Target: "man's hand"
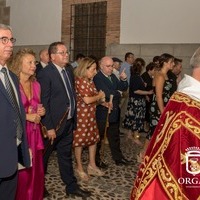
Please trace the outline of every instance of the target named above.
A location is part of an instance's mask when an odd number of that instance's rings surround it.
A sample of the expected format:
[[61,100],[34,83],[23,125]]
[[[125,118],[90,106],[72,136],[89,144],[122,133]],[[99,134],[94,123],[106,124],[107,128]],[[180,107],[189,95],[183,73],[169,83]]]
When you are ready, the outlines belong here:
[[47,136],[50,141],[51,139],[51,146],[53,144],[55,137],[56,139],[56,134],[55,129],[52,129],[47,131]]
[[125,68],[124,68],[119,77],[120,77],[121,80],[126,80],[127,78],[127,74],[125,72]]

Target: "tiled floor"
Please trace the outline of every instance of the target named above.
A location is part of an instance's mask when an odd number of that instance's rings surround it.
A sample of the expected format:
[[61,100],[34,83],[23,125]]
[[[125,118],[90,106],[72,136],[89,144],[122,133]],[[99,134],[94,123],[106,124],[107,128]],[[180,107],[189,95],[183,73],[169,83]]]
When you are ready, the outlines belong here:
[[[105,177],[90,177],[89,183],[84,183],[78,180],[78,182],[82,188],[86,189],[92,192],[92,196],[86,199],[91,200],[129,200],[130,194],[132,187],[134,178],[136,174],[138,168],[138,164],[136,159],[136,155],[138,154],[140,150],[138,146],[134,144],[134,145],[129,141],[125,141],[125,137],[123,135],[121,138],[121,148],[123,153],[126,158],[134,162],[129,166],[116,166],[111,158],[109,147],[110,146],[106,145],[105,150],[105,158],[109,166],[109,167],[105,172]],[[51,195],[44,200],[51,200],[78,199],[82,199],[77,197],[75,198],[66,197],[65,192],[65,186],[61,180],[58,169],[56,153],[54,152],[51,157],[49,164],[48,170],[48,174],[46,176],[46,186],[50,194]],[[84,151],[83,156],[83,160],[87,160],[88,151]],[[85,163],[85,167],[88,165]]]

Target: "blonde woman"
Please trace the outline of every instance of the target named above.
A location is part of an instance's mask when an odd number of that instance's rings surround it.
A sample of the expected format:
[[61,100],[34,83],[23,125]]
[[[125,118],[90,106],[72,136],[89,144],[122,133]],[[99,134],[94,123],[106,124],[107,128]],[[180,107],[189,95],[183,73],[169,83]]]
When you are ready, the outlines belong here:
[[44,107],[40,103],[40,87],[39,83],[35,79],[35,72],[36,68],[35,61],[35,53],[31,49],[25,48],[26,49],[19,50],[14,57],[12,64],[11,70],[18,76],[20,83],[20,92],[22,100],[23,105],[25,109],[26,115],[26,130],[28,142],[29,147],[32,153],[32,167],[19,170],[17,189],[16,200],[26,199],[27,200],[34,200],[32,199],[42,200],[43,198],[44,179],[43,158],[43,142],[39,123],[42,115],[44,117],[45,111]]
[[[97,66],[95,60],[85,57],[80,63],[78,67],[74,70],[75,76],[75,84],[77,96],[77,128],[74,132],[74,139],[73,144],[75,152],[76,164],[77,164],[76,169],[77,174],[81,180],[86,181],[90,180],[88,175],[103,176],[104,174],[96,165],[95,161],[96,149],[96,145],[99,140],[99,132],[97,127],[95,115],[96,109],[96,104],[105,98],[105,93],[102,91],[97,92],[97,91],[93,82],[93,78],[97,72]],[[89,163],[87,169],[88,174],[84,171],[81,158],[82,152],[83,147],[89,147]]]

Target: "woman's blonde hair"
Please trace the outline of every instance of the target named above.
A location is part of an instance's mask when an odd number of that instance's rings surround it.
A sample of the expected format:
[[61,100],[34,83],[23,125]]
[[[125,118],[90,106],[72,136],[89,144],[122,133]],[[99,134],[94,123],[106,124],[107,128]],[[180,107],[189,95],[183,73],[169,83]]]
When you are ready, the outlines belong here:
[[[28,48],[24,48],[22,49],[21,49],[15,54],[11,64],[10,70],[15,73],[18,77],[18,79],[21,71],[22,62],[24,57],[24,56],[28,55],[32,55],[32,56],[36,57],[36,55],[32,49]],[[30,79],[31,80],[33,80],[31,81],[35,80],[35,74],[31,76]]]
[[75,68],[74,73],[76,77],[85,78],[86,78],[86,73],[87,69],[88,69],[95,63],[96,63],[94,59],[87,57],[86,57],[79,63],[78,67]]

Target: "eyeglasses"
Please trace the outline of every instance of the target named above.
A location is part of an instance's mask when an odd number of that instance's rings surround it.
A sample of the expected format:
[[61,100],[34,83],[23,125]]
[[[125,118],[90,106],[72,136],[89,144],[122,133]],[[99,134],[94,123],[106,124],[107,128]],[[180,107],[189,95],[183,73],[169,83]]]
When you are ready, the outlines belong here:
[[59,54],[63,56],[66,55],[70,55],[70,52],[66,52],[62,51],[64,52],[57,52],[54,54]]
[[14,38],[10,38],[10,39],[7,37],[1,37],[0,40],[1,40],[3,44],[8,44],[9,40],[13,45],[16,41],[16,39]]

